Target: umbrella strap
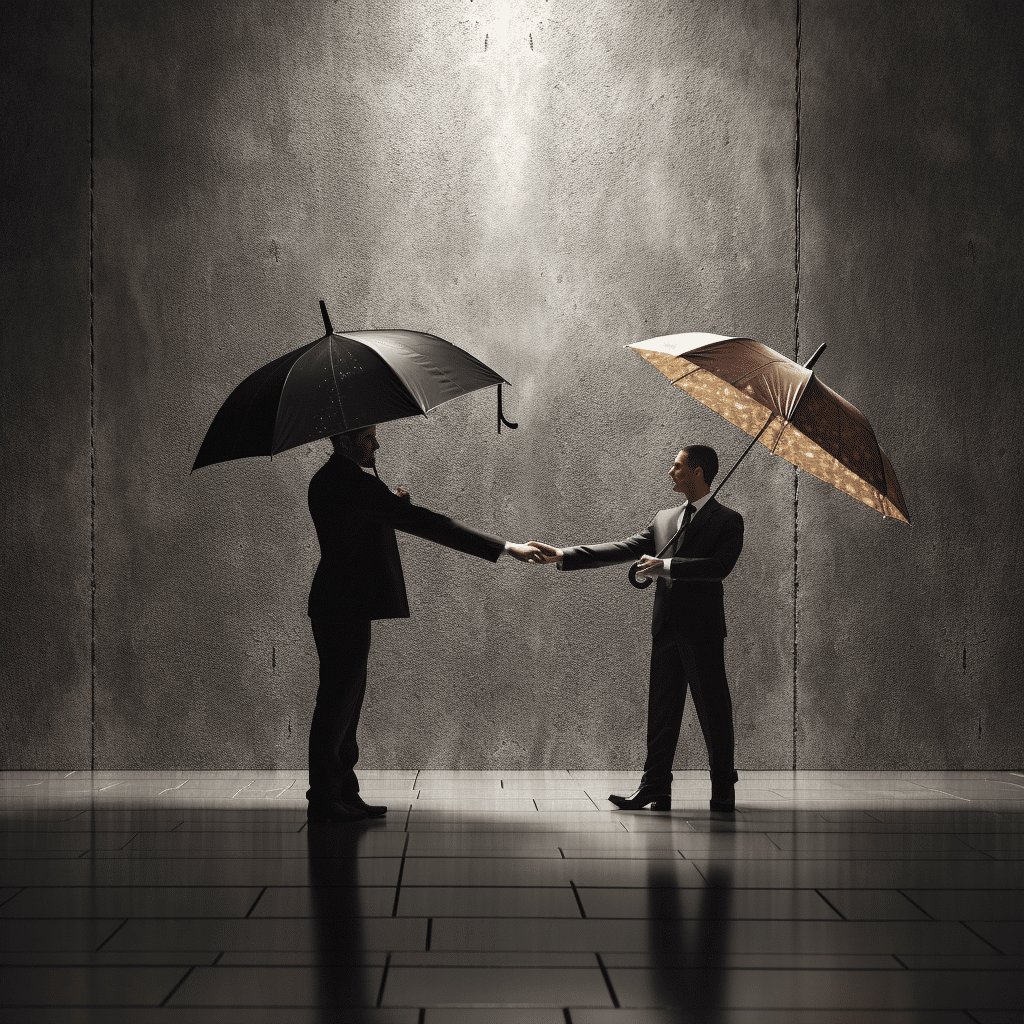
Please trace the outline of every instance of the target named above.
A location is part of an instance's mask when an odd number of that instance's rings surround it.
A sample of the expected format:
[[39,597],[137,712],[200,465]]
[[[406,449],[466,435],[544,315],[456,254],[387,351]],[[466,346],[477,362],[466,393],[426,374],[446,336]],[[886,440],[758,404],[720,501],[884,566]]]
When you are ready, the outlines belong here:
[[514,423],[507,420],[503,415],[502,398],[502,383],[499,383],[497,389],[497,406],[498,424],[497,428],[500,435],[501,431],[501,425],[504,424],[511,429],[518,429],[518,423]]
[[722,488],[739,465],[775,418],[776,414],[773,412],[757,434],[750,443],[726,476],[715,489],[711,496],[713,498]]

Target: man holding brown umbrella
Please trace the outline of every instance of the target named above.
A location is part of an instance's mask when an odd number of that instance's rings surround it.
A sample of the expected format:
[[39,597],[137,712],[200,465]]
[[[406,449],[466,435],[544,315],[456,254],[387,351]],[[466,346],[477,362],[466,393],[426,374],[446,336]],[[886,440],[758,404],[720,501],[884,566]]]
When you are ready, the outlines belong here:
[[718,457],[711,447],[692,444],[679,452],[669,472],[675,490],[687,499],[683,505],[660,511],[647,529],[622,541],[562,549],[531,541],[548,561],[567,571],[639,560],[638,576],[657,579],[652,628],[646,762],[640,786],[631,797],[611,795],[608,800],[622,809],[635,810],[650,806],[654,810],[671,810],[672,765],[679,736],[687,688],[691,691],[708,752],[712,787],[711,811],[735,811],[734,737],[731,700],[724,664],[725,615],[722,580],[733,570],[743,546],[743,520],[740,514],[719,504],[710,494],[710,485],[718,470]]

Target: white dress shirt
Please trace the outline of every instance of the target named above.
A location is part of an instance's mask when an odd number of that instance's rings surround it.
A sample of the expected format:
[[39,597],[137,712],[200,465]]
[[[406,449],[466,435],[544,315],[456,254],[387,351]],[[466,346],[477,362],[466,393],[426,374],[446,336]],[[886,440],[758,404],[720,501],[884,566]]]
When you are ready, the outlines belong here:
[[[686,514],[686,509],[692,505],[694,511],[691,516],[691,521],[710,499],[711,492],[693,502],[689,502],[684,506],[676,523],[676,529],[677,531],[682,521],[682,517]],[[658,576],[664,578],[668,587],[672,586],[671,575],[671,568],[672,558],[663,559],[661,566],[648,576]]]

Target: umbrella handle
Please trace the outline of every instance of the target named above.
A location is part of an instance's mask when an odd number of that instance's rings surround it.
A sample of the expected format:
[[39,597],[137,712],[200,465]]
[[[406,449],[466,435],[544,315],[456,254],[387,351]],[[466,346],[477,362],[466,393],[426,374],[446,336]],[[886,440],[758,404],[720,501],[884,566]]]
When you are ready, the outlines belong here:
[[628,574],[630,584],[637,589],[645,589],[651,585],[654,581],[652,578],[648,577],[638,581],[637,577],[637,573],[640,568],[640,562],[635,562],[630,567]]
[[498,383],[498,403],[497,407],[498,421],[498,433],[501,434],[501,425],[504,424],[511,429],[518,429],[518,423],[514,423],[507,420],[503,415],[502,400],[502,383]]

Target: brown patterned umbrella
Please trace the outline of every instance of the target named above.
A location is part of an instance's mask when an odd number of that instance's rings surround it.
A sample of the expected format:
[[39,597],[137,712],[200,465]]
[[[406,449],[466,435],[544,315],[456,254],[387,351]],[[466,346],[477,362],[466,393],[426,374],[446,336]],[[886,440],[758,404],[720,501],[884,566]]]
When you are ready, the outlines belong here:
[[650,339],[630,346],[674,384],[754,438],[747,450],[757,441],[773,453],[884,515],[909,524],[909,515],[895,474],[868,421],[855,407],[818,380],[811,367],[825,346],[821,346],[804,367],[757,341],[703,333],[686,333]]

